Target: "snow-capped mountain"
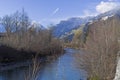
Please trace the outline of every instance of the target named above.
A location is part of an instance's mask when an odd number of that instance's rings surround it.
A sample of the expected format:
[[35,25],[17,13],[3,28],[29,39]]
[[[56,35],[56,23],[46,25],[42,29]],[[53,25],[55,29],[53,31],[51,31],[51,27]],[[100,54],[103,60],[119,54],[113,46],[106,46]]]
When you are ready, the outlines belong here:
[[32,21],[29,27],[30,28],[34,28],[38,30],[41,29],[41,30],[45,30],[46,28],[42,25],[39,23],[35,21]]
[[96,16],[90,17],[81,18],[79,17],[71,18],[65,21],[61,21],[60,23],[56,25],[53,33],[55,37],[57,37],[61,38],[61,36],[65,36],[67,34],[68,36],[69,32],[71,35],[71,31],[75,29],[77,29],[82,25],[84,24],[85,26],[83,27],[86,27],[82,29],[86,31],[87,27],[86,25],[94,23],[96,21],[102,20],[106,20],[111,17],[116,16],[120,16],[120,9],[113,9],[113,10],[100,14]]
[[85,24],[90,21],[91,21],[93,17],[84,17],[86,18],[73,17],[75,18],[71,18],[67,20],[62,21],[58,24],[55,26],[54,31],[53,33],[55,37],[59,37],[60,38],[62,36],[67,34],[73,30],[78,28],[81,26],[79,25]]

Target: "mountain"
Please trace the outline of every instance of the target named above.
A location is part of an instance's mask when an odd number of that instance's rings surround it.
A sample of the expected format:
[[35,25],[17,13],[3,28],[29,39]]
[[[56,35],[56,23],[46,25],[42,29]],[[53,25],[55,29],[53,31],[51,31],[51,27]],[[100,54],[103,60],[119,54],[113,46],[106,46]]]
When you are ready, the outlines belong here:
[[5,29],[1,23],[0,24],[0,33],[5,32]]
[[69,38],[69,40],[73,40],[72,39],[75,33],[74,29],[75,30],[76,30],[80,28],[82,26],[84,27],[80,29],[84,30],[83,31],[82,38],[84,39],[87,34],[88,29],[90,28],[87,26],[93,23],[98,21],[98,22],[102,20],[104,20],[104,21],[111,17],[118,16],[120,16],[120,9],[113,9],[113,10],[100,14],[96,16],[92,17],[78,18],[80,17],[71,18],[67,20],[62,21],[58,24],[56,25],[53,33],[54,36],[60,38]]
[[120,16],[120,8],[116,9],[114,9],[107,12],[101,14],[95,17],[97,19],[99,19],[103,17],[107,16],[111,17],[110,16],[116,15]]
[[88,22],[93,19],[91,18],[93,17],[78,18],[80,17],[76,17],[72,18],[69,18],[71,19],[61,21],[61,22],[54,27],[53,35],[56,37],[60,38],[65,35],[69,34],[72,30],[79,28],[79,26]]
[[[110,27],[108,26],[118,27],[119,30],[119,28],[120,22],[119,24],[120,20],[120,9],[114,9],[116,10],[112,10],[105,13],[99,15],[93,18],[93,22],[89,22],[84,25],[82,36],[82,40],[85,41],[86,40],[86,36],[88,35],[89,30],[93,31],[92,30],[92,27],[102,27],[100,26],[108,27],[105,29],[108,29]],[[113,25],[114,25],[115,26],[113,26]]]
[[29,27],[30,28],[32,28],[38,30],[45,30],[46,28],[44,26],[37,22],[33,21],[33,23],[32,21]]

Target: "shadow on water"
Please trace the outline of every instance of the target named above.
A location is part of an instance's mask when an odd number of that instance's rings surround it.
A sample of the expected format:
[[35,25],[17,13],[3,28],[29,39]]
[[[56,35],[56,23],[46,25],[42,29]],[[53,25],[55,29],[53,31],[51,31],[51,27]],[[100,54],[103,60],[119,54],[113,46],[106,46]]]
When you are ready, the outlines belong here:
[[[75,59],[74,61],[75,58],[74,55],[77,54],[77,50],[66,48],[65,51],[66,49],[66,53],[59,57],[55,60],[51,62],[43,64],[41,68],[41,70],[38,77],[38,80],[86,80],[86,78],[85,75],[86,77],[84,70],[81,70],[75,67],[74,65],[75,61],[74,63]],[[0,73],[0,80],[24,80],[24,76],[26,75],[25,73],[28,69],[28,67],[23,67],[19,68],[16,68],[12,70],[5,71]]]

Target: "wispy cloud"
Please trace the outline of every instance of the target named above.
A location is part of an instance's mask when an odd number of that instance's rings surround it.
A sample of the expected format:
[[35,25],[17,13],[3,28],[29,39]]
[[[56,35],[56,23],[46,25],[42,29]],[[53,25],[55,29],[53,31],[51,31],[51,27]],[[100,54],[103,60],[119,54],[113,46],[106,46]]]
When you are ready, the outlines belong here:
[[54,15],[61,9],[57,8],[53,11],[52,15]]

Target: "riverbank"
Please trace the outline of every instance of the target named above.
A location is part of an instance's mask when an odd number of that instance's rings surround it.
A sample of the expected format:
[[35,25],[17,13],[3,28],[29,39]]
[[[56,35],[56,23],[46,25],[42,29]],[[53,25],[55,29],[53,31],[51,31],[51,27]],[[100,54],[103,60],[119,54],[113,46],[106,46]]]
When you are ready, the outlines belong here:
[[[50,62],[45,63],[44,61],[44,63],[40,65],[40,73],[38,73],[38,80],[64,80],[62,79],[69,80],[86,80],[86,75],[85,71],[77,68],[76,67],[74,64],[75,64],[75,55],[78,54],[79,51],[74,49],[68,48],[63,49],[65,50],[65,53],[59,56],[55,59]],[[25,77],[25,74],[28,75],[25,73],[29,71],[29,67],[25,66],[26,67],[21,67],[15,68],[11,70],[6,70],[2,72],[0,72],[0,80],[24,80],[23,78]],[[51,57],[49,59],[53,57],[51,55]]]
[[7,63],[16,62],[23,61],[27,59],[31,59],[33,55],[34,57],[35,53],[33,52],[29,52],[21,50],[19,50],[6,46],[0,46],[0,63],[4,63],[3,64]]
[[22,67],[25,66],[30,66],[28,65],[32,64],[32,60],[37,54],[40,62],[48,61],[52,61],[52,60],[57,58],[59,56],[63,54],[65,50],[61,49],[61,50],[63,50],[58,52],[57,50],[56,54],[54,53],[49,52],[44,54],[42,53],[43,54],[38,54],[34,52],[19,50],[17,50],[13,48],[5,46],[0,46],[0,52],[1,50],[0,57],[0,71],[9,70],[16,68]]

